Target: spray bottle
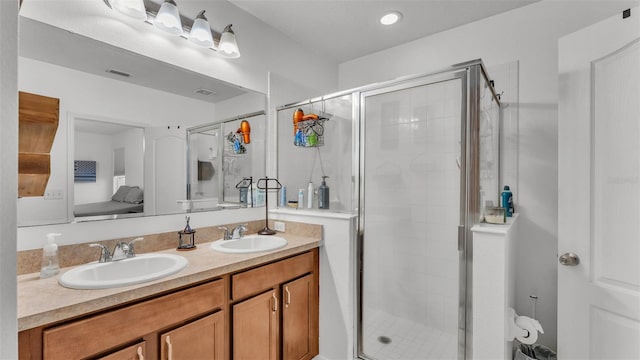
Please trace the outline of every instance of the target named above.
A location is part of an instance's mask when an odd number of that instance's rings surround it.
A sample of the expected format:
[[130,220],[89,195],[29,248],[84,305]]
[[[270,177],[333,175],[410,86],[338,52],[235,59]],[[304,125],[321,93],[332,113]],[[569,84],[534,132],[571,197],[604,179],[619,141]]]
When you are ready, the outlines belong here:
[[47,243],[43,248],[43,256],[41,269],[40,276],[42,279],[51,277],[59,273],[60,269],[58,259],[58,246],[55,242],[55,237],[62,235],[59,233],[49,233],[46,235],[47,239]]

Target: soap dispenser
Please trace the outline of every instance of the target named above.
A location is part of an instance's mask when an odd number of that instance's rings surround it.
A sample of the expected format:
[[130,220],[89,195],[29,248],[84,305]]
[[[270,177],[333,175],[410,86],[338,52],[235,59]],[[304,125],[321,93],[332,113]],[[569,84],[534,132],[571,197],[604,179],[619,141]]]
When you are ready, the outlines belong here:
[[328,176],[322,176],[322,183],[319,187],[318,190],[319,196],[318,207],[321,209],[329,209],[330,203],[330,190],[326,183],[326,178],[328,178]]
[[43,248],[43,256],[40,277],[42,279],[51,277],[59,273],[60,269],[58,259],[58,247],[55,241],[55,237],[62,235],[59,233],[49,233],[46,235],[47,239],[47,243]]

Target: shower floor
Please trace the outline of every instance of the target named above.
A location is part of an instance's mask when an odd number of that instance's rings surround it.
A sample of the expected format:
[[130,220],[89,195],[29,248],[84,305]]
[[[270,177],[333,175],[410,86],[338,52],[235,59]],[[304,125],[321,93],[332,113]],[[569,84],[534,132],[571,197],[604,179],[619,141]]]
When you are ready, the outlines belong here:
[[457,345],[458,341],[456,333],[448,333],[407,319],[394,316],[378,310],[365,309],[365,316],[363,320],[363,346],[364,352],[369,358],[380,360],[412,360],[457,359]]

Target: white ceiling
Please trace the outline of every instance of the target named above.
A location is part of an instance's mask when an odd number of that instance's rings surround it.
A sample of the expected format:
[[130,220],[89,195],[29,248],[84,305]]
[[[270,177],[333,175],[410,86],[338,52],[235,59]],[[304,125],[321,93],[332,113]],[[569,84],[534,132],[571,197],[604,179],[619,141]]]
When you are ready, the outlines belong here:
[[[539,1],[537,0],[351,0],[229,0],[234,4],[302,44],[307,44],[334,61],[340,63],[469,23]],[[403,14],[402,20],[393,26],[384,26],[379,23],[379,18],[388,10],[397,10]]]

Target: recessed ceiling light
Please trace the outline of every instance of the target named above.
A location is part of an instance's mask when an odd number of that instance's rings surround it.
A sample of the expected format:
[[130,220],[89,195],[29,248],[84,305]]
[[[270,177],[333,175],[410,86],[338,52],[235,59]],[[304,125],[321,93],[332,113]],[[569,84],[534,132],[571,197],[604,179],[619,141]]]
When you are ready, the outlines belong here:
[[402,13],[401,13],[397,11],[390,11],[383,15],[380,19],[380,23],[384,25],[392,25],[396,23],[402,19]]

